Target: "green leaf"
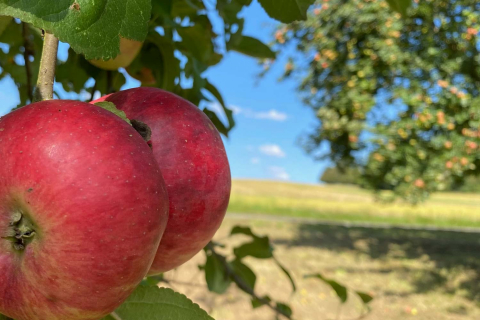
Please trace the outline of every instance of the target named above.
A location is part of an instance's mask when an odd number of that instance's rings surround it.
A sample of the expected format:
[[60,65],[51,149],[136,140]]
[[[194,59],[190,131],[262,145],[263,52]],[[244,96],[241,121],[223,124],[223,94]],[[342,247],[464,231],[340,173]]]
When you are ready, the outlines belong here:
[[68,54],[68,58],[65,62],[61,62],[58,66],[56,72],[56,81],[61,83],[65,91],[69,92],[73,91],[79,93],[83,90],[86,82],[91,78],[97,79],[99,74],[101,73],[101,70],[95,67],[86,60],[83,55],[76,54],[72,49],[69,49]]
[[255,38],[247,36],[242,36],[238,43],[228,49],[233,50],[252,57],[263,59],[276,59],[276,54],[271,49],[271,48],[259,40]]
[[227,137],[228,137],[228,134],[229,130],[218,117],[215,112],[210,111],[212,110],[204,109],[203,112],[205,113],[215,126],[219,132]]
[[156,32],[150,32],[147,38],[146,42],[139,55],[128,69],[129,72],[135,77],[134,73],[140,73],[144,69],[150,69],[156,82],[155,86],[162,88],[168,91],[173,91],[175,87],[175,79],[179,76],[180,70],[180,61],[174,56],[175,48],[172,40],[160,35]]
[[9,24],[12,20],[12,17],[6,16],[0,16],[0,34],[1,36]]
[[284,23],[289,23],[298,20],[305,20],[307,17],[307,11],[310,6],[316,1],[314,0],[259,0],[259,2],[265,10],[269,16],[280,21]]
[[256,280],[256,276],[254,272],[247,266],[237,259],[230,263],[230,264],[236,274],[253,290],[255,287]]
[[101,59],[106,60],[116,57],[120,51],[120,37],[141,41],[145,39],[148,29],[148,23],[151,13],[151,0],[108,0],[100,1],[78,0],[57,0],[52,2],[0,0],[0,14],[15,17],[54,34],[62,41],[69,43],[75,52],[84,54],[87,59]]
[[310,277],[316,278],[321,280],[330,286],[336,293],[342,304],[346,302],[348,297],[347,288],[344,286],[333,280],[325,278],[320,274],[318,272],[318,274],[306,276],[305,278],[312,278]]
[[276,263],[285,274],[288,278],[291,284],[293,292],[296,292],[296,285],[294,280],[290,272],[274,257],[275,258],[273,258]]
[[250,227],[236,226],[235,225],[232,229],[230,234],[233,235],[238,234],[242,234],[254,237],[256,237],[256,235],[252,232]]
[[164,277],[163,274],[161,274],[159,275],[147,277],[142,281],[142,285],[151,286],[157,286],[160,282],[164,281]]
[[8,320],[9,318],[1,314],[0,315],[0,320]]
[[228,131],[230,131],[235,126],[235,122],[233,116],[233,112],[226,105],[224,100],[222,96],[216,87],[207,80],[204,81],[206,82],[205,89],[208,91],[215,97],[222,107],[227,118],[229,126],[227,127]]
[[95,105],[104,109],[116,115],[122,119],[130,125],[132,125],[130,121],[127,117],[125,113],[126,112],[120,111],[122,110],[117,109],[114,103],[105,101],[101,101],[103,102],[96,102]]
[[239,234],[243,234],[252,237],[253,241],[242,245],[234,249],[234,253],[238,259],[242,259],[243,257],[250,256],[262,259],[273,258],[273,249],[271,245],[268,237],[260,237],[254,234],[249,227],[236,226],[231,230],[231,235]]
[[405,16],[407,12],[407,9],[411,6],[412,0],[387,0],[387,2],[393,10],[394,10],[402,14],[402,16]]
[[[258,299],[254,298],[253,297],[251,301],[252,305],[252,308],[255,309],[260,307],[266,304],[262,301]],[[264,296],[263,299],[269,302],[271,302],[272,301],[270,297],[268,296]]]
[[250,256],[261,259],[267,259],[273,257],[273,250],[270,244],[269,237],[255,237],[253,241],[242,245],[234,249],[234,253],[237,258],[241,259],[247,256]]
[[182,52],[193,57],[205,65],[213,65],[219,62],[214,58],[214,46],[212,40],[213,35],[212,28],[209,21],[202,20],[201,23],[197,23],[193,26],[177,28],[178,33],[182,39],[182,42],[178,43],[178,47],[182,48]]
[[277,302],[276,305],[278,309],[282,311],[282,312],[290,317],[291,317],[293,313],[291,307],[286,304]]
[[187,297],[168,288],[160,288],[153,286],[139,286],[135,291],[114,313],[114,315],[109,315],[101,320],[135,320],[139,319],[146,320],[214,320],[209,315],[196,304],[191,301]]
[[370,303],[373,299],[374,298],[370,295],[366,293],[358,291],[355,291],[356,295],[357,294],[364,304],[366,304]]
[[221,294],[225,292],[231,284],[231,280],[226,271],[222,263],[216,256],[212,255],[207,255],[207,260],[205,266],[205,273],[207,285],[209,290],[216,293]]

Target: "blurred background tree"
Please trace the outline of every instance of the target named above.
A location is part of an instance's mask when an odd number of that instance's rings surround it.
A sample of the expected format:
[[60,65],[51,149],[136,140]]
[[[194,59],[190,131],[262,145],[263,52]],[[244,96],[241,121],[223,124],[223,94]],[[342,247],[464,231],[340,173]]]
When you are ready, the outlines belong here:
[[[286,65],[284,77],[295,77],[299,83],[298,90],[305,104],[315,110],[318,120],[318,127],[302,140],[303,147],[313,156],[320,159],[329,158],[341,169],[354,168],[361,173],[363,185],[374,190],[393,189],[395,195],[413,203],[424,200],[431,192],[461,188],[467,177],[474,177],[480,173],[480,155],[478,151],[480,140],[480,59],[478,41],[480,14],[480,3],[469,0],[416,1],[402,14],[392,12],[385,0],[325,0],[316,2],[307,20],[281,26],[275,34],[274,49],[290,52],[289,48],[295,47]],[[320,145],[329,144],[329,153],[320,153]]]

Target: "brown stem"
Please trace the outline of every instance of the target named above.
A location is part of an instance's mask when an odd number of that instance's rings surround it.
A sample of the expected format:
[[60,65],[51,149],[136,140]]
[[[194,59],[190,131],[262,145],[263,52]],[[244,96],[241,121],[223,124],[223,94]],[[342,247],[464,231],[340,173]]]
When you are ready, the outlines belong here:
[[94,98],[94,95],[97,90],[97,82],[95,79],[95,82],[91,91],[91,96],[89,102],[92,102]]
[[225,258],[225,257],[217,253],[212,243],[210,243],[206,246],[212,253],[212,255],[216,257],[222,264],[231,280],[242,290],[247,293],[255,299],[259,301],[263,304],[267,306],[278,314],[282,315],[288,319],[293,319],[282,310],[278,308],[268,300],[258,296],[250,286],[246,283],[245,283],[241,277],[237,275]]
[[32,77],[32,71],[31,66],[30,57],[34,55],[33,49],[32,46],[33,46],[31,41],[28,26],[26,23],[22,23],[22,32],[24,43],[24,55],[27,83],[26,82],[27,88],[27,94],[30,101],[31,102],[33,102]]
[[53,99],[53,88],[55,76],[55,72],[57,59],[58,46],[59,40],[52,34],[46,32],[45,34],[42,54],[39,73],[35,95],[35,100],[38,101],[49,100]]
[[115,92],[114,88],[113,87],[113,71],[108,70],[107,73],[107,94],[110,94]]

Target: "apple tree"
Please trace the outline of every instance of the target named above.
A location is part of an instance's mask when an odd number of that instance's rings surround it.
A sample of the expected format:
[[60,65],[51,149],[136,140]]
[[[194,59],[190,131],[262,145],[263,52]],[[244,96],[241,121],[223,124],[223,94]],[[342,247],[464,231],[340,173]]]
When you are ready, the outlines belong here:
[[[243,8],[251,4],[253,0],[218,0],[214,2],[197,0],[107,0],[94,2],[83,0],[61,0],[54,3],[45,1],[17,1],[0,0],[0,78],[9,78],[17,85],[20,102],[19,107],[27,107],[0,119],[12,129],[14,121],[29,121],[15,118],[37,112],[39,121],[43,121],[42,114],[56,109],[60,113],[66,104],[84,116],[83,110],[90,110],[83,104],[62,99],[75,96],[76,100],[90,102],[96,97],[120,91],[129,76],[139,80],[143,86],[163,89],[181,96],[196,105],[204,105],[215,98],[222,106],[228,122],[224,124],[217,114],[207,108],[202,110],[224,136],[235,126],[232,111],[228,109],[220,92],[205,78],[204,73],[208,68],[219,63],[225,54],[232,50],[259,59],[275,59],[276,53],[254,37],[243,34],[244,19],[239,15]],[[271,308],[278,317],[292,319],[292,310],[287,304],[273,301],[269,296],[258,296],[255,291],[256,275],[242,260],[248,256],[260,259],[273,259],[291,282],[292,290],[296,289],[292,276],[274,256],[274,250],[268,237],[257,236],[250,228],[238,226],[232,229],[231,236],[243,235],[251,240],[234,248],[233,253],[225,252],[222,243],[211,242],[205,247],[206,263],[199,267],[204,270],[208,288],[213,292],[223,294],[232,283],[251,297],[253,308],[264,306]],[[212,319],[209,315],[183,295],[157,286],[163,276],[153,276],[144,279],[128,299],[105,319]],[[306,19],[308,9],[315,0],[257,0],[268,14],[283,23]],[[9,241],[20,252],[35,233],[23,212],[24,206],[20,205],[2,241]],[[133,131],[125,114],[107,104],[100,106],[122,117],[128,124],[122,123],[110,113],[96,112],[113,123],[119,133]],[[347,288],[317,273],[312,276],[332,287],[343,304],[347,298]],[[56,60],[59,40],[69,45],[68,58]],[[403,13],[410,1],[390,0],[391,8]],[[218,34],[213,31],[212,15],[221,21],[222,31]],[[366,305],[373,299],[363,292],[354,292]],[[27,106],[36,101],[47,101],[41,103],[45,108]],[[1,127],[2,134],[21,134]],[[75,119],[65,117],[64,123],[75,125]],[[28,306],[25,314],[36,314]],[[49,297],[49,303],[55,304],[55,297]],[[93,122],[98,122],[98,115],[92,115]],[[156,174],[152,171],[147,176],[153,179]],[[16,163],[16,158],[9,158],[10,163]],[[105,277],[100,284],[109,283]],[[128,161],[137,161],[132,157],[128,156]],[[47,102],[53,98],[57,98],[54,103]],[[22,150],[16,157],[21,160]],[[25,192],[35,192],[32,187]],[[12,147],[4,143],[2,148]]]
[[[478,38],[480,17],[480,4],[475,1],[414,1],[411,7],[399,11],[404,14],[392,11],[387,4],[401,5],[404,1],[364,0],[325,0],[316,2],[309,12],[307,20],[283,25],[276,31],[274,47],[280,50],[293,47],[294,51],[285,67],[285,77],[295,78],[299,82],[298,90],[305,104],[314,110],[318,120],[318,126],[303,140],[305,149],[314,157],[331,159],[339,168],[357,167],[361,173],[364,185],[375,190],[392,189],[395,195],[414,203],[424,200],[431,192],[447,190],[480,173],[479,132],[480,120],[480,74]],[[320,153],[322,144],[329,146],[327,154]]]
[[[187,0],[155,1],[146,0],[93,2],[78,0],[64,0],[54,3],[33,1],[20,3],[8,1],[0,1],[0,56],[1,78],[10,77],[18,88],[21,109],[1,119],[2,153],[8,154],[22,132],[13,130],[16,122],[23,129],[33,121],[38,125],[53,111],[60,113],[54,120],[63,120],[62,125],[53,129],[55,136],[60,128],[72,127],[70,136],[76,135],[88,142],[88,134],[81,135],[84,126],[76,126],[75,114],[82,116],[91,128],[97,125],[107,128],[110,121],[119,135],[134,130],[127,125],[136,126],[123,116],[128,125],[106,111],[94,111],[85,104],[62,100],[66,93],[75,95],[79,101],[91,101],[95,95],[103,96],[120,90],[129,76],[138,79],[143,85],[167,90],[185,98],[197,105],[214,98],[223,105],[229,123],[222,123],[214,112],[207,109],[202,110],[225,136],[234,124],[231,111],[227,109],[220,93],[203,75],[205,70],[219,62],[227,51],[233,50],[258,58],[273,58],[275,54],[257,39],[242,34],[243,18],[239,17],[239,12],[253,1],[222,0],[214,4],[208,2]],[[165,209],[165,194],[158,182],[151,160],[124,155],[121,165],[145,169],[147,173],[137,189],[127,180],[129,187],[122,191],[134,196],[136,190],[149,190],[149,200],[138,205],[138,210],[145,210],[144,214],[132,221],[125,238],[148,220],[152,225],[143,233],[138,230],[138,238],[129,249],[137,252],[128,258],[128,268],[116,265],[123,272],[105,270],[95,275],[102,278],[91,287],[95,294],[77,298],[85,304],[108,305],[107,309],[90,310],[91,315],[79,314],[78,319],[94,318],[112,306],[112,301],[124,301],[134,279],[147,274],[145,269],[165,225],[164,213],[153,222],[151,208]],[[210,243],[206,248],[207,261],[203,267],[210,290],[221,294],[232,282],[251,296],[255,307],[267,305],[279,315],[291,318],[292,311],[289,306],[255,294],[255,273],[241,260],[248,255],[263,259],[273,258],[273,250],[267,237],[257,236],[244,227],[232,230],[232,235],[242,233],[252,237],[253,241],[236,248],[233,261],[218,250],[219,244]],[[125,302],[105,319],[212,319],[206,313],[184,296],[156,285],[163,278],[156,276],[145,279]],[[13,212],[11,217],[2,218],[2,222],[10,220],[6,230],[2,230],[1,254],[10,257],[11,245],[20,255],[31,242],[39,249],[34,239],[42,239],[43,234],[23,200],[10,200],[6,197],[8,208],[6,212]],[[35,302],[35,298],[41,287],[15,293],[21,301],[9,301],[16,296],[11,294],[1,305],[5,312],[21,318],[43,317],[72,318],[76,310],[59,306],[67,303],[49,294]],[[283,22],[306,18],[306,11],[312,1],[283,0],[277,3],[262,0],[261,3],[267,13]],[[120,152],[136,147],[145,148],[136,135],[129,133],[125,143],[118,142],[92,146],[96,153]],[[2,184],[15,179],[15,174],[30,180],[29,175],[10,170],[23,159],[23,150],[3,161]],[[102,170],[96,161],[95,175],[76,170],[79,179],[89,179],[85,183],[101,187],[108,164]],[[212,11],[223,23],[223,33],[215,35],[209,15]],[[56,60],[59,40],[69,45],[68,59]],[[88,278],[71,280],[77,289],[88,290]],[[128,198],[119,193],[109,203],[128,206]],[[109,223],[101,219],[114,219],[106,212],[93,226],[102,228]],[[44,130],[35,138],[52,143],[49,130]],[[94,189],[74,191],[70,187],[74,199],[85,193],[94,193]],[[91,235],[84,244],[86,253],[94,249],[87,246],[97,238]],[[44,280],[56,287],[57,276],[48,277],[44,272]],[[103,104],[98,105],[121,116],[121,112]],[[102,232],[97,232],[100,244],[114,238],[102,238]],[[74,230],[81,233],[77,227],[70,225],[70,236],[74,238]],[[85,147],[78,147],[74,150],[79,154],[85,153]],[[281,268],[294,284],[289,272],[277,261]],[[63,90],[53,90],[55,81],[61,85]],[[76,206],[79,216],[89,213]],[[112,254],[120,249],[114,249],[103,248]],[[65,176],[51,173],[51,179]],[[110,264],[119,257],[106,258]],[[111,282],[113,291],[104,291]],[[2,262],[2,270],[7,270],[7,262]],[[110,232],[120,232],[121,228],[112,228]],[[29,104],[36,101],[45,101],[34,106]],[[35,188],[28,188],[27,194],[35,192]],[[38,305],[44,299],[48,299],[48,304]],[[22,303],[22,308],[13,307],[15,303]],[[118,282],[115,287],[113,278],[118,276]],[[69,251],[58,246],[60,252]],[[51,165],[47,170],[58,170]],[[118,240],[125,241],[119,233]],[[100,180],[92,182],[92,176]],[[66,246],[73,242],[61,242]],[[37,143],[35,150],[41,152]],[[74,266],[81,269],[83,264]],[[86,166],[83,170],[93,169]],[[68,281],[58,287],[67,285]]]

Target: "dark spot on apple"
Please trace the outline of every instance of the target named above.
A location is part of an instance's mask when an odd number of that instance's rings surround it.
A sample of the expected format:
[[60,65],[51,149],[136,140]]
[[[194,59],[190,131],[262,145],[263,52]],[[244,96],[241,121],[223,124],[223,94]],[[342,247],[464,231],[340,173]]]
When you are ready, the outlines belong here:
[[34,189],[32,188],[30,188],[26,191],[30,193],[33,192]]
[[58,299],[57,297],[53,295],[50,295],[46,297],[47,300],[54,303],[59,300]]

